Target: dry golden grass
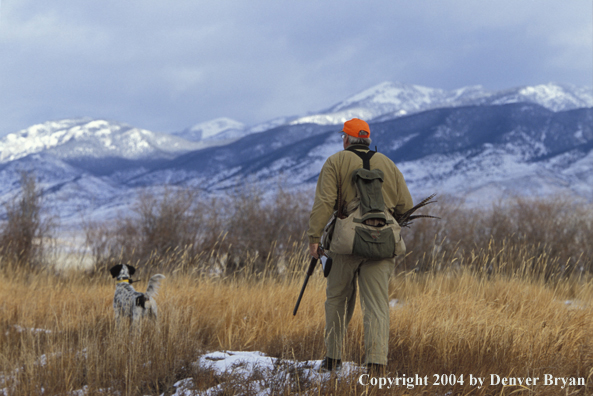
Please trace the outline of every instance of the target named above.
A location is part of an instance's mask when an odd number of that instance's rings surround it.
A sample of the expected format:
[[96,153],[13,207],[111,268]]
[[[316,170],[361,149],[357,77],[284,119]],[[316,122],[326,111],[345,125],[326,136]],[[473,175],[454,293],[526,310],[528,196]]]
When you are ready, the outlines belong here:
[[[191,364],[204,352],[220,350],[258,350],[275,357],[302,360],[323,359],[324,279],[318,271],[309,285],[296,318],[291,315],[304,275],[302,271],[284,279],[256,278],[215,279],[178,273],[168,275],[157,298],[160,314],[158,326],[146,325],[133,332],[115,326],[111,305],[115,286],[109,277],[88,279],[77,273],[68,276],[8,274],[0,275],[0,389],[5,388],[8,394],[23,395],[63,395],[86,386],[88,394],[118,394],[127,395],[172,394],[175,381],[192,377],[198,391],[222,384],[223,394],[245,394],[245,386],[228,375],[220,376]],[[404,387],[385,389],[359,385],[357,377],[332,380],[322,384],[302,382],[275,389],[274,394],[361,394],[509,395],[514,392],[539,395],[592,394],[591,386],[566,389],[542,385],[544,373],[560,377],[583,377],[589,385],[593,364],[593,283],[586,279],[548,279],[524,274],[491,273],[448,266],[447,270],[424,273],[409,272],[396,274],[391,281],[391,296],[400,302],[391,313],[389,375],[428,376],[430,385],[409,390]],[[542,382],[533,387],[471,386],[468,381],[469,374],[485,378],[494,373],[502,377],[540,377]],[[363,360],[362,322],[359,308],[349,328],[344,359],[361,364]],[[434,374],[464,374],[465,385],[433,386]],[[146,281],[138,284],[137,290],[145,290]],[[475,260],[492,260],[486,256]]]
[[[206,352],[224,350],[258,350],[274,357],[301,361],[324,358],[324,280],[318,271],[311,281],[296,318],[291,315],[304,275],[304,237],[312,195],[280,192],[269,202],[259,191],[245,190],[221,199],[204,201],[191,191],[141,199],[135,209],[139,217],[122,217],[115,225],[93,224],[85,227],[90,260],[94,263],[91,273],[48,273],[55,255],[43,244],[48,230],[37,221],[8,214],[0,234],[7,236],[0,247],[0,395],[66,395],[85,388],[85,394],[152,395],[171,394],[178,379],[192,378],[197,391],[219,386],[222,395],[251,394],[246,379],[232,374],[219,375],[193,364]],[[554,395],[593,394],[593,326],[592,319],[593,293],[593,207],[568,198],[508,200],[487,208],[471,208],[441,196],[428,212],[443,219],[418,221],[403,233],[410,253],[400,261],[391,282],[391,297],[400,301],[391,313],[389,377],[427,375],[430,386],[386,389],[359,384],[356,375],[317,383],[302,376],[286,385],[255,370],[251,377],[270,389],[269,394],[351,394],[500,395],[521,394]],[[115,286],[105,269],[120,261],[138,266],[139,290],[144,290],[148,276],[156,271],[167,274],[158,301],[160,314],[157,326],[149,323],[132,331],[115,325],[111,303]],[[475,386],[469,383],[469,375],[488,378],[492,373],[502,377],[571,377],[584,379],[588,385],[566,388],[544,385],[542,380],[535,386]],[[360,308],[348,329],[344,359],[358,363],[365,361]],[[434,374],[464,376],[464,385],[433,386]],[[36,203],[37,194],[29,194],[29,201]]]

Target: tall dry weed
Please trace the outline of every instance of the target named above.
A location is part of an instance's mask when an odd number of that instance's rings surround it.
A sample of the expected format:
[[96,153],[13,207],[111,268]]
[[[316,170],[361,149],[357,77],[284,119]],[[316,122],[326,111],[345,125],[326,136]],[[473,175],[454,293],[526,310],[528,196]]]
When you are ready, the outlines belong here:
[[20,192],[4,205],[4,221],[0,223],[0,262],[5,267],[9,264],[15,265],[15,269],[19,267],[26,267],[30,270],[39,270],[47,257],[50,253],[48,249],[52,230],[55,228],[54,218],[45,213],[43,202],[43,192],[39,187],[35,175],[30,172],[22,171],[20,175]]
[[[191,267],[196,271],[227,276],[233,273],[282,273],[283,269],[275,264],[307,249],[307,242],[304,233],[307,228],[311,199],[311,194],[288,192],[281,189],[268,196],[258,189],[243,188],[214,198],[205,198],[192,191],[170,191],[158,196],[148,194],[141,196],[135,206],[134,214],[120,217],[115,224],[95,224],[86,226],[87,243],[95,259],[96,267],[103,270],[117,263],[124,262],[141,268],[174,269]],[[516,259],[505,259],[507,271],[542,271],[548,276],[581,276],[593,270],[593,247],[587,241],[593,239],[593,211],[591,205],[560,197],[549,199],[516,199],[494,204],[485,208],[470,207],[449,197],[438,197],[437,203],[419,211],[437,216],[441,219],[418,219],[402,232],[408,252],[405,258],[399,261],[399,270],[437,270],[447,266],[474,265],[476,257],[495,254],[516,255]],[[528,265],[537,257],[546,257],[546,267]],[[488,267],[496,267],[497,259],[493,258]]]
[[[18,270],[0,272],[0,388],[14,395],[62,395],[85,388],[88,394],[171,394],[175,381],[192,377],[198,391],[221,385],[225,394],[243,394],[244,380],[231,374],[217,375],[193,364],[202,353],[219,350],[256,350],[287,360],[321,359],[324,355],[324,281],[318,269],[308,287],[296,318],[291,313],[301,285],[307,254],[302,232],[306,227],[310,203],[303,196],[281,192],[269,198],[256,190],[237,192],[209,202],[196,195],[145,196],[138,203],[136,216],[89,230],[99,269],[120,261],[138,266],[138,289],[143,290],[152,271],[160,268],[168,275],[158,299],[160,318],[157,326],[141,326],[136,332],[116,327],[111,305],[114,286],[106,271],[97,271],[93,278],[78,272],[53,274]],[[399,259],[390,287],[390,297],[398,301],[391,313],[389,371],[394,376],[402,373],[432,376],[436,374],[522,376],[559,376],[591,379],[593,363],[593,285],[590,241],[593,236],[590,206],[566,200],[517,200],[478,209],[441,199],[438,206],[427,208],[443,220],[416,220],[410,229],[403,230],[409,254]],[[361,386],[354,377],[319,383],[294,384],[276,391],[281,394],[400,394],[421,393],[494,395],[522,392],[540,395],[591,394],[591,385],[565,390],[557,387],[505,388],[496,385],[479,389],[466,385],[383,390]],[[364,362],[363,327],[359,308],[352,319],[345,343],[344,360]]]
[[103,223],[85,223],[86,243],[95,260],[95,268],[101,271],[117,263],[125,263],[146,269],[171,270],[190,267],[202,272],[228,275],[236,272],[245,273],[282,272],[282,268],[270,267],[269,262],[283,261],[303,249],[305,229],[307,225],[310,197],[304,193],[287,192],[281,189],[268,196],[258,189],[246,187],[215,198],[201,196],[198,192],[184,189],[167,189],[159,196],[149,193],[141,194],[133,207],[133,213],[121,216],[113,224]]
[[[167,276],[158,299],[160,316],[157,324],[141,326],[134,331],[116,326],[111,305],[114,287],[109,277],[91,279],[78,275],[60,278],[45,274],[24,280],[20,277],[0,276],[0,372],[4,382],[0,387],[15,395],[61,395],[85,388],[88,394],[120,394],[125,395],[170,394],[176,381],[191,377],[198,391],[221,385],[227,394],[246,394],[246,380],[231,373],[220,375],[193,364],[203,353],[220,350],[258,350],[270,356],[299,361],[321,359],[324,355],[324,282],[320,272],[316,272],[308,287],[297,316],[291,314],[302,280],[302,271],[280,280],[274,277],[231,277],[224,279],[178,273]],[[589,281],[567,279],[551,284],[526,274],[511,277],[497,271],[487,274],[480,270],[466,268],[458,271],[447,269],[440,272],[404,272],[393,277],[390,286],[390,297],[399,301],[391,311],[389,368],[390,376],[418,374],[432,379],[433,374],[488,376],[493,373],[502,376],[556,376],[589,378],[593,364],[593,284]],[[354,377],[319,383],[305,381],[277,390],[280,394],[300,394],[306,391],[322,394],[411,394],[405,387],[388,390],[362,386]],[[362,319],[358,308],[347,332],[344,361],[364,362]],[[478,389],[465,381],[465,385],[416,388],[412,394],[422,393],[495,395],[520,390],[491,386]],[[565,390],[541,385],[529,388],[531,394],[556,395]],[[271,380],[255,370],[254,375],[272,388]],[[570,388],[571,394],[588,394],[589,388]],[[146,282],[140,282],[138,289],[146,288]],[[487,268],[483,263],[473,268]]]
[[[504,261],[507,268],[514,271],[522,271],[537,257],[547,257],[546,266],[537,265],[531,266],[532,270],[546,271],[548,275],[554,274],[566,276],[590,273],[593,269],[593,246],[585,241],[593,239],[593,209],[590,204],[562,197],[532,199],[518,198],[495,204],[486,208],[468,207],[461,202],[447,197],[440,197],[436,205],[432,205],[427,209],[430,214],[439,216],[441,220],[430,219],[418,220],[409,228],[402,231],[409,253],[402,262],[402,268],[424,270],[432,268],[431,262],[438,262],[440,267],[444,265],[470,265],[475,262],[475,257],[481,255],[492,256],[495,251],[507,255],[518,255],[516,260],[510,259]],[[497,260],[493,257],[491,265],[496,266]]]

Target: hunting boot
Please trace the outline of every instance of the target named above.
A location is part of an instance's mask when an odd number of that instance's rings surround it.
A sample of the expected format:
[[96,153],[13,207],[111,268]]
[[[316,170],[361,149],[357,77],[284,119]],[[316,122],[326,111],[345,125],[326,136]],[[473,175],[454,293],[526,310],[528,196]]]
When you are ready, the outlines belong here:
[[334,359],[327,357],[325,357],[321,364],[320,371],[327,372],[338,370],[340,369],[342,364],[341,359]]

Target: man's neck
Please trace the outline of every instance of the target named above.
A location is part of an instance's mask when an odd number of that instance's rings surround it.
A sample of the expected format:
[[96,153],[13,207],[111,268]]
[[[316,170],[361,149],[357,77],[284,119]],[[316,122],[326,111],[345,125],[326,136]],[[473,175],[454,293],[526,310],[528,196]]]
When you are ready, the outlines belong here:
[[370,150],[369,146],[368,146],[361,144],[348,144],[347,146],[345,145],[344,149],[347,150]]

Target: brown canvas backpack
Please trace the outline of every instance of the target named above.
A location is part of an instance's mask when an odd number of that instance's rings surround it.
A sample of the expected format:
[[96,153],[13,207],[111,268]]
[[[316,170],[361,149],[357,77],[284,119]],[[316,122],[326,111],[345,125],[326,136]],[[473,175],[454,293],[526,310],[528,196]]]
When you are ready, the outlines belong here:
[[321,241],[324,248],[330,254],[345,254],[358,256],[371,259],[384,259],[405,254],[405,245],[400,233],[401,228],[384,203],[382,191],[382,184],[385,176],[380,169],[370,169],[370,158],[377,152],[373,151],[363,152],[355,150],[350,150],[363,159],[363,167],[352,172],[351,181],[356,186],[357,196],[348,206],[346,218],[339,218],[335,212],[325,229]]

